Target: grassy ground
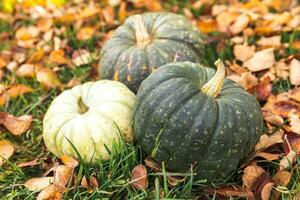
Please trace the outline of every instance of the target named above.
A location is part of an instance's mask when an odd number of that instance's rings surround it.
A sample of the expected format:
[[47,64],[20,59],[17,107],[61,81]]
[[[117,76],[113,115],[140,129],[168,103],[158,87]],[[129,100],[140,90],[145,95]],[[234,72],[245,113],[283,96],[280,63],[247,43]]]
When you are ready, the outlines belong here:
[[[30,191],[24,187],[23,183],[29,179],[35,177],[41,177],[46,170],[44,169],[59,161],[45,147],[42,137],[42,123],[43,117],[50,103],[61,91],[58,89],[45,89],[34,79],[16,77],[12,72],[6,72],[3,77],[2,84],[7,85],[13,82],[27,85],[33,88],[35,92],[27,94],[9,102],[4,106],[0,107],[0,112],[7,112],[16,116],[28,114],[32,115],[34,120],[29,131],[20,136],[14,136],[1,127],[0,131],[0,139],[7,139],[13,143],[15,147],[15,153],[6,164],[0,167],[0,199],[35,199],[38,193]],[[64,199],[159,199],[163,197],[166,199],[217,199],[216,194],[214,194],[214,185],[209,185],[203,180],[194,180],[192,174],[182,175],[182,182],[173,187],[168,183],[166,172],[156,173],[150,170],[148,175],[149,187],[145,190],[136,190],[131,187],[131,171],[133,167],[144,162],[145,156],[139,147],[136,145],[123,144],[125,149],[118,155],[113,155],[109,162],[99,162],[96,166],[81,165],[76,168],[75,174],[77,175],[76,179],[80,180],[82,176],[95,176],[99,182],[99,188],[92,192],[89,192],[78,184],[73,185],[69,187]],[[211,43],[206,49],[205,64],[212,66],[216,58],[220,57],[224,60],[233,60],[232,45],[226,39],[224,35],[220,35],[211,32],[211,36],[223,38],[225,40],[223,47],[217,46],[218,41]],[[59,73],[59,78],[61,82],[66,83],[73,78],[80,79],[82,82],[92,80],[93,68],[97,61],[93,61],[92,64],[86,65],[79,68],[70,69],[65,67]],[[66,37],[70,47],[74,50],[84,47],[94,54],[99,54],[97,42],[100,38],[94,37],[87,41],[83,42],[77,40],[75,36],[75,31],[73,26],[69,24]],[[300,191],[300,184],[299,157],[292,170],[292,178],[287,188],[281,188],[282,192],[281,199],[292,199],[296,192]],[[273,84],[273,89],[274,93],[280,93],[289,90],[291,87],[288,80],[280,80]],[[260,164],[272,174],[274,174],[279,162],[260,161]],[[178,12],[183,13],[182,8],[188,5],[189,1],[167,1],[165,7],[168,8],[176,5],[180,8]],[[13,36],[14,30],[7,24],[0,21],[0,32],[8,32]],[[298,33],[282,33],[282,39],[289,42],[299,36]],[[17,165],[34,159],[38,159],[37,165],[24,168],[17,167]],[[235,183],[241,184],[241,169],[227,183]],[[9,44],[7,41],[0,43],[0,51],[9,48]],[[285,57],[295,52],[293,48],[287,48]],[[31,24],[35,22],[26,20],[19,23]],[[196,16],[201,14],[201,10],[193,11]],[[100,28],[99,32],[103,33],[108,30]],[[251,43],[256,38],[250,38],[248,42]],[[211,192],[205,192],[209,187]],[[67,52],[70,57],[72,52]]]

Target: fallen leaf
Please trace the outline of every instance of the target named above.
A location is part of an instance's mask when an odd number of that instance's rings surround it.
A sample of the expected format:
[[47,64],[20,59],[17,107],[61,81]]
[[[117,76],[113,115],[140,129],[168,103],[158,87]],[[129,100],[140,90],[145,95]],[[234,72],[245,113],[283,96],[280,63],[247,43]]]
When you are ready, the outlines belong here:
[[32,178],[26,181],[24,185],[25,185],[25,187],[31,191],[38,191],[42,190],[48,186],[53,183],[53,177],[42,177],[38,178]]
[[167,176],[167,180],[170,186],[173,187],[174,187],[181,183],[186,179],[181,177],[180,179],[179,177]]
[[245,72],[239,75],[233,75],[226,77],[234,81],[240,85],[246,90],[250,89],[254,87],[258,84],[258,79],[250,72]]
[[300,123],[299,114],[296,112],[291,112],[289,118],[289,124],[291,131],[297,134],[300,134]]
[[72,62],[75,66],[79,66],[91,63],[92,59],[92,58],[91,54],[86,50],[84,49],[81,49],[74,51],[72,55]]
[[35,76],[35,65],[33,64],[29,64],[28,63],[21,65],[16,71],[16,75],[22,77],[27,77],[31,78]]
[[274,47],[278,48],[282,45],[281,42],[281,36],[277,35],[279,36],[264,37],[260,38],[257,42],[256,44],[259,46],[266,47]]
[[100,8],[97,8],[93,5],[91,5],[86,7],[82,10],[81,11],[79,17],[79,19],[83,19],[90,18],[100,13],[101,9],[100,11]]
[[272,86],[270,78],[266,78],[264,79],[255,86],[255,91],[257,99],[264,101],[266,101],[271,94],[272,94]]
[[277,131],[273,134],[269,136],[265,134],[263,134],[260,138],[259,142],[256,145],[255,149],[256,151],[265,149],[273,145],[278,143],[282,143],[283,142],[283,138],[282,138],[284,133],[281,129]]
[[278,126],[279,126],[283,125],[284,121],[284,120],[281,116],[274,114],[271,110],[263,109],[262,108],[262,112],[264,120],[270,123],[271,124]]
[[256,52],[253,56],[252,58],[243,63],[243,66],[247,67],[250,71],[255,72],[271,68],[274,65],[275,61],[274,49],[273,48],[269,48],[267,49],[261,50]]
[[49,58],[49,62],[59,64],[65,64],[69,63],[68,59],[65,56],[65,52],[62,50],[54,50],[50,53]]
[[217,15],[216,19],[218,24],[218,27],[219,31],[224,32],[228,32],[229,27],[232,23],[233,22],[237,19],[237,16],[238,18],[240,14],[237,12],[233,12],[233,11],[231,12],[222,12],[221,14]]
[[77,160],[70,156],[64,155],[60,157],[61,160],[63,164],[67,166],[67,167],[74,168],[79,164]]
[[148,158],[147,156],[145,160],[144,160],[147,167],[149,167],[152,171],[157,172],[161,171],[161,168],[159,164],[150,157],[148,155]]
[[79,28],[78,34],[77,32],[76,36],[79,41],[84,41],[89,39],[92,38],[92,37],[95,33],[95,29],[91,27],[84,27],[80,29]]
[[261,157],[269,161],[271,161],[276,160],[280,158],[280,154],[275,154],[263,152],[256,152],[254,156],[255,157]]
[[63,198],[63,193],[67,190],[65,189],[67,188],[58,186],[51,184],[53,185],[50,185],[45,188],[38,194],[37,199],[38,200],[62,200]]
[[290,151],[290,152],[280,160],[279,164],[280,168],[280,170],[282,170],[286,169],[290,167],[294,161],[294,160],[296,157],[297,153],[295,151],[291,150]]
[[26,167],[38,165],[38,159],[34,159],[34,160],[26,162],[23,162],[17,165],[18,167],[23,168],[21,167]]
[[237,34],[243,31],[248,25],[250,21],[250,17],[248,15],[244,14],[243,14],[239,16],[238,16],[234,23],[230,26],[230,29],[231,33],[236,34]]
[[119,19],[119,20],[122,24],[125,20],[127,15],[126,6],[127,8],[127,3],[122,1],[120,5],[118,13]]
[[208,33],[212,32],[217,31],[218,25],[217,27],[217,22],[214,20],[210,18],[201,18],[197,23],[197,25],[201,32]]
[[14,135],[20,135],[27,131],[29,128],[31,124],[32,120],[32,116],[28,115],[24,115],[19,117],[16,117],[7,113],[3,112],[0,112],[0,119],[2,119],[0,124],[3,124],[8,131]]
[[71,176],[72,176],[73,172],[73,168],[72,168],[64,165],[60,165],[56,167],[54,173],[55,171],[54,176],[54,182],[53,180],[54,185],[58,186],[65,187],[69,181]]
[[64,86],[67,88],[71,88],[77,85],[80,85],[81,83],[81,81],[77,79],[72,79]]
[[38,36],[40,32],[38,28],[34,26],[29,26],[27,27],[22,27],[17,30],[16,29],[15,36],[17,40],[29,40],[37,37]]
[[256,185],[257,181],[261,178],[262,175],[266,173],[264,169],[262,167],[255,165],[251,165],[247,167],[243,170],[243,177],[242,175],[243,184],[248,188],[252,190],[253,190]]
[[300,61],[294,58],[291,62],[290,65],[290,75],[289,80],[290,78],[290,83],[293,85],[299,85],[300,83]]
[[99,185],[97,179],[93,176],[90,177],[89,180],[85,177],[87,176],[84,176],[81,181],[81,186],[82,186],[88,190],[89,193],[90,191],[90,193],[94,191],[94,190],[98,188]]
[[112,25],[115,23],[115,19],[114,21],[115,15],[114,8],[110,6],[107,6],[109,7],[105,7],[102,11],[102,14],[105,22],[107,23],[105,24]]
[[211,12],[213,16],[215,16],[219,15],[224,12],[227,11],[228,7],[228,5],[220,4],[214,4],[212,8],[212,11]]
[[48,18],[44,17],[46,18],[39,18],[37,21],[37,28],[41,31],[46,32],[51,29],[52,25],[53,27],[54,22],[52,18]]
[[300,102],[300,87],[296,87],[298,88],[295,88],[289,91],[288,96],[289,98],[295,100],[295,101]]
[[0,68],[1,68],[5,67],[7,63],[6,62],[3,58],[0,57]]
[[136,165],[138,166],[134,167],[131,174],[132,174],[131,183],[132,187],[136,188],[134,189],[142,190],[147,188],[148,182],[147,177],[147,173],[146,168],[142,165]]
[[270,197],[274,184],[273,182],[268,182],[270,183],[265,184],[263,188],[262,187],[261,196],[261,200],[269,200],[270,198]]
[[234,51],[234,55],[236,58],[237,59],[243,62],[244,62],[250,58],[255,54],[255,47],[254,45],[250,46],[249,46],[245,44],[241,45],[235,45],[233,51]]
[[[240,186],[233,185],[235,186],[224,186],[214,189],[205,189],[205,193],[209,193],[215,195],[217,195],[221,197],[234,198],[232,197],[243,198],[241,199],[245,198],[249,200],[255,200],[253,193],[249,189],[245,188],[241,188]],[[217,197],[216,199],[218,199]]]
[[27,61],[28,63],[32,63],[41,61],[43,58],[45,54],[44,55],[44,50],[42,48],[38,48],[37,50],[32,53]]
[[61,86],[61,83],[57,76],[51,69],[47,68],[39,68],[36,73],[36,77],[37,81],[41,83],[41,84],[47,88],[56,88]]
[[28,93],[33,92],[33,89],[25,85],[21,84],[15,84],[17,85],[10,86],[8,90],[7,89],[7,93],[11,99],[14,99],[24,94]]
[[0,139],[0,166],[2,166],[4,162],[10,158],[13,154],[14,152],[14,148],[12,144],[7,140],[2,139],[1,141]]
[[272,177],[272,181],[273,180],[275,184],[283,186],[287,186],[289,184],[292,174],[290,172],[286,171],[277,171],[277,173]]

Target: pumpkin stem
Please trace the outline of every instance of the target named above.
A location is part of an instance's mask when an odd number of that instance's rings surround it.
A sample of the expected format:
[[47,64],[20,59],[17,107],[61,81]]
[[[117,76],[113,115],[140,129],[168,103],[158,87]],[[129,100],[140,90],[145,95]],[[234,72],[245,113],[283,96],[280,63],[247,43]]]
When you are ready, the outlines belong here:
[[144,46],[148,45],[151,41],[151,37],[147,31],[147,29],[143,20],[142,15],[136,15],[135,17],[136,19],[134,21],[135,35],[137,43],[140,46]]
[[225,76],[225,67],[221,59],[218,59],[215,63],[217,70],[213,77],[205,84],[203,86],[201,89],[202,92],[213,97],[216,97],[220,92],[222,88],[224,82]]
[[82,114],[86,113],[89,109],[89,108],[84,102],[81,97],[79,97],[77,102],[78,104],[78,110],[80,114]]

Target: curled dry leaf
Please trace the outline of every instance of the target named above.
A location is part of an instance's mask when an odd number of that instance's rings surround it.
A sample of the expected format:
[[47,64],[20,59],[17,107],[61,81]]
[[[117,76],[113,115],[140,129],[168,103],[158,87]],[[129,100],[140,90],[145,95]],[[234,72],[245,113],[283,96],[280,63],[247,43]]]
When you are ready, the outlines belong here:
[[32,116],[28,115],[24,115],[19,117],[16,117],[7,113],[1,112],[0,113],[0,124],[4,124],[3,125],[8,131],[14,135],[20,135],[28,130],[31,124],[32,120]]
[[271,194],[274,184],[273,182],[268,182],[270,183],[265,184],[262,189],[261,194],[261,200],[269,200],[271,195]]
[[237,59],[244,62],[250,58],[255,54],[255,47],[254,45],[250,46],[249,46],[245,44],[241,44],[243,45],[237,44],[239,45],[235,45],[233,49],[234,53],[234,55],[236,58]]
[[60,165],[55,168],[54,178],[54,182],[53,180],[54,185],[58,186],[65,187],[69,181],[71,176],[72,176],[73,172],[73,168],[63,165]]
[[283,125],[284,121],[284,119],[280,116],[275,114],[270,110],[262,109],[262,112],[264,120],[273,125],[279,126]]
[[76,35],[77,39],[81,41],[87,40],[91,38],[92,38],[92,37],[95,33],[95,29],[91,27],[84,27],[80,29]]
[[58,186],[51,184],[53,185],[50,185],[45,188],[38,194],[37,199],[38,200],[62,200],[63,198],[63,193],[67,190],[65,189],[67,188]]
[[31,78],[35,76],[35,65],[33,64],[29,64],[28,63],[21,65],[16,71],[16,75],[22,77],[26,77]]
[[255,157],[261,157],[269,161],[271,161],[276,160],[280,158],[280,154],[275,154],[264,152],[256,152],[254,156]]
[[206,189],[205,192],[208,193],[216,195],[214,194],[216,194],[221,197],[230,197],[230,198],[234,197],[245,198],[249,200],[255,200],[254,195],[249,189],[245,188],[241,188],[240,186],[235,186],[236,185],[232,186],[223,186],[216,189]]
[[248,25],[250,21],[250,17],[248,15],[244,14],[243,14],[239,16],[238,16],[234,23],[230,26],[230,29],[231,33],[236,34],[237,34],[243,31]]
[[70,156],[64,155],[60,157],[61,160],[63,164],[67,166],[67,167],[74,168],[79,164],[77,160]]
[[299,85],[300,83],[300,61],[294,58],[291,62],[290,65],[290,76],[289,78],[292,85]]
[[38,165],[38,159],[34,159],[34,160],[26,162],[19,163],[17,166],[21,168],[24,167],[26,167]]
[[232,25],[230,24],[236,20],[236,19],[240,14],[237,12],[223,12],[216,17],[216,18],[218,25],[218,27],[219,31],[224,32],[228,32],[229,26]]
[[256,182],[260,179],[262,175],[266,173],[264,169],[262,167],[255,165],[251,165],[247,167],[243,170],[243,174],[244,173],[242,177],[243,183],[246,187],[252,190],[253,190],[256,185]]
[[36,77],[37,81],[41,83],[41,84],[47,88],[56,88],[61,86],[61,83],[57,76],[51,69],[47,68],[39,68],[36,73]]
[[93,176],[92,175],[89,179],[89,182],[88,179],[85,177],[87,176],[84,176],[81,181],[81,186],[82,186],[88,190],[88,192],[92,192],[99,187],[99,185],[97,179]]
[[6,160],[7,160],[12,156],[14,152],[14,148],[12,144],[7,140],[0,140],[0,166],[2,166],[5,161]]
[[265,149],[273,145],[278,143],[282,143],[283,142],[283,138],[282,138],[284,133],[283,130],[279,129],[281,130],[279,130],[273,134],[269,136],[265,134],[260,137],[260,139],[255,148],[256,151]]
[[136,189],[141,190],[146,189],[148,184],[147,176],[147,172],[145,167],[142,165],[138,165],[134,167],[132,171],[131,185]]
[[252,58],[251,58],[245,62],[244,62],[243,66],[247,67],[250,71],[255,72],[271,68],[274,65],[275,61],[274,48],[270,48],[262,50],[256,52],[253,56]]
[[295,159],[297,154],[295,151],[291,150],[290,151],[290,152],[280,160],[279,164],[280,168],[280,170],[283,170],[288,168],[291,167],[291,166]]
[[38,178],[32,178],[26,181],[24,185],[25,185],[25,187],[31,191],[38,191],[42,190],[53,183],[53,177],[40,177]]
[[77,85],[80,85],[81,83],[81,81],[77,79],[71,79],[68,83],[64,85],[66,88],[71,88]]
[[273,180],[275,184],[283,186],[287,186],[289,184],[292,174],[288,171],[277,171],[277,173],[272,177],[272,181]]

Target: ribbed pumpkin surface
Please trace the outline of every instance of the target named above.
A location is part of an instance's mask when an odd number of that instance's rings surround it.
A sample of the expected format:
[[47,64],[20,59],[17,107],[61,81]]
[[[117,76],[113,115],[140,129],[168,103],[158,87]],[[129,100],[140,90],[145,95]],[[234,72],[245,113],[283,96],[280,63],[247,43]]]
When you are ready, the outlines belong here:
[[229,79],[225,79],[224,83],[219,94],[216,98],[205,94],[199,89],[214,76],[215,70],[188,62],[183,62],[179,63],[171,63],[163,66],[157,70],[144,80],[139,89],[137,95],[137,100],[134,111],[133,118],[133,124],[134,134],[141,147],[150,155],[160,162],[164,161],[168,170],[179,172],[185,172],[189,170],[191,165],[195,165],[194,172],[197,173],[197,178],[206,179],[210,182],[216,182],[223,181],[227,177],[235,170],[242,159],[246,158],[253,149],[258,140],[263,127],[263,121],[259,106],[255,98],[246,92],[245,90]]
[[141,15],[134,15],[128,18],[115,32],[114,36],[106,42],[101,52],[101,59],[99,65],[99,72],[100,78],[119,80],[129,87],[132,91],[136,92],[141,82],[153,71],[162,65],[174,61],[185,61],[202,62],[203,46],[203,35],[183,16],[171,13],[146,13]]
[[[135,95],[123,84],[116,81],[102,80],[95,82],[87,82],[82,85],[76,86],[70,90],[65,91],[54,99],[46,113],[43,122],[43,135],[44,141],[48,149],[57,156],[68,155],[78,157],[70,143],[71,142],[76,148],[85,162],[95,161],[98,159],[108,160],[110,156],[107,147],[110,151],[113,145],[118,143],[121,137],[119,128],[127,141],[131,141],[133,137],[132,132],[130,119],[133,106],[135,102]],[[86,109],[81,108],[83,103]]]

